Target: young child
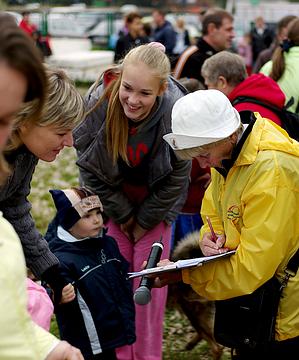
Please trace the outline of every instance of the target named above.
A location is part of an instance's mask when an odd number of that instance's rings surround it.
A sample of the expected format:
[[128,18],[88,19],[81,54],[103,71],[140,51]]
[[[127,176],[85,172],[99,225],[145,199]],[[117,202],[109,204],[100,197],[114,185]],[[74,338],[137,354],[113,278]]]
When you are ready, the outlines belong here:
[[46,236],[51,250],[60,261],[62,273],[68,281],[74,285],[76,293],[76,298],[68,303],[67,295],[63,291],[61,302],[56,309],[56,316],[61,338],[78,347],[86,359],[92,359],[111,360],[116,359],[115,348],[135,342],[135,317],[132,288],[131,283],[125,278],[128,270],[128,263],[120,253],[116,241],[107,235],[103,225],[103,208],[99,197],[85,188],[72,188],[63,190],[50,190],[57,210],[56,218],[49,227]]

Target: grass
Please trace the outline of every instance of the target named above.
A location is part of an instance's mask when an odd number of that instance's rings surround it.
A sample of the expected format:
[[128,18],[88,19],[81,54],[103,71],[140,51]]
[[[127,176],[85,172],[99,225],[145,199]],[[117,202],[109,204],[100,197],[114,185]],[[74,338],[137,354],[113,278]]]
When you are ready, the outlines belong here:
[[[78,170],[75,164],[76,158],[75,150],[72,148],[65,148],[55,161],[50,163],[39,161],[32,180],[32,188],[29,198],[32,203],[32,215],[35,221],[37,227],[41,233],[45,233],[48,225],[55,213],[54,205],[48,189],[59,189],[68,187],[78,185]],[[172,308],[166,308],[164,325],[163,360],[212,360],[206,341],[203,341],[190,351],[184,351],[184,347],[193,335],[194,331],[186,317],[176,310]],[[53,316],[51,327],[51,332],[59,337],[59,333],[55,319]],[[231,359],[226,351],[221,360]],[[79,90],[83,92],[87,89],[83,87]]]

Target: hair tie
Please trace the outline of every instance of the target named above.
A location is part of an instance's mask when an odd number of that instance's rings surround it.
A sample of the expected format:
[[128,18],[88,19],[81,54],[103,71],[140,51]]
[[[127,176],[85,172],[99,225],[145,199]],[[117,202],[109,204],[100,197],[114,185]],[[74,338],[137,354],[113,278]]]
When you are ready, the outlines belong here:
[[152,47],[157,48],[163,52],[165,53],[166,52],[166,48],[165,47],[162,43],[153,41],[153,42],[148,43],[147,45]]
[[283,52],[289,52],[289,49],[295,45],[294,42],[288,39],[284,39],[282,43],[280,44],[280,48],[281,47]]

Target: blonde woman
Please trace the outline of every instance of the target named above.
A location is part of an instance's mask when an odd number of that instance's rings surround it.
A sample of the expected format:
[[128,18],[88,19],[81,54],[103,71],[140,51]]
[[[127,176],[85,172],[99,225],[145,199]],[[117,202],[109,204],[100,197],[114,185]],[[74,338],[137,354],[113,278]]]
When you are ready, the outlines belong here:
[[[163,140],[163,135],[171,130],[171,109],[176,100],[183,96],[187,91],[169,77],[170,65],[168,58],[160,48],[148,44],[134,48],[126,55],[117,75],[105,91],[102,84],[94,87],[87,97],[87,102],[90,110],[86,120],[74,131],[75,145],[78,152],[78,162],[82,182],[101,197],[106,213],[110,219],[108,223],[108,234],[117,240],[122,255],[130,262],[131,271],[140,270],[143,262],[149,255],[152,244],[162,236],[164,247],[163,257],[169,254],[171,231],[170,223],[174,220],[184,202],[188,185],[188,178],[191,162],[178,160],[171,149]],[[166,288],[158,292],[155,288],[152,292],[152,301],[145,306],[136,305],[136,342],[131,346],[124,347],[117,350],[117,359],[146,360],[160,360],[162,356],[163,319],[167,293]],[[135,280],[133,285],[135,290],[139,285],[139,280]]]
[[[35,324],[31,319],[27,311],[26,282],[26,267],[21,245],[17,235],[9,223],[0,212],[0,255],[1,259],[0,266],[0,289],[1,293],[0,302],[0,358],[8,360],[83,360],[80,351],[67,343],[59,340]],[[24,100],[35,100],[41,107],[44,101],[46,78],[43,67],[36,49],[27,36],[22,30],[18,28],[12,17],[0,12],[0,146],[0,155],[10,134],[15,114],[20,108]],[[6,168],[3,158],[0,167],[0,180],[4,183]],[[34,117],[38,115],[39,107],[37,113],[33,113]],[[7,182],[13,182],[12,177]]]
[[63,71],[48,69],[46,73],[48,81],[46,100],[40,117],[33,116],[39,106],[38,102],[34,101],[27,103],[18,113],[14,123],[11,137],[5,149],[5,158],[9,165],[11,173],[8,179],[0,188],[0,209],[5,217],[13,226],[21,240],[27,265],[37,278],[42,278],[50,284],[54,291],[58,295],[64,284],[58,272],[58,260],[50,251],[47,243],[37,230],[30,214],[31,205],[27,198],[30,192],[31,179],[39,159],[49,162],[54,161],[59,153],[65,146],[69,147],[73,145],[72,131],[75,126],[83,117],[84,109],[83,100],[73,84]]

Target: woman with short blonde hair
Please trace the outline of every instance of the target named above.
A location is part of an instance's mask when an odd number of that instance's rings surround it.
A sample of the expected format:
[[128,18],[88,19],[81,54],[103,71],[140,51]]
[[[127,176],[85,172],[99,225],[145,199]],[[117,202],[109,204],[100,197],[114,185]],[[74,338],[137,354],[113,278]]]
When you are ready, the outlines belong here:
[[[19,238],[11,225],[7,220],[7,215],[0,206],[0,254],[1,258],[0,269],[1,276],[0,287],[1,294],[0,303],[0,359],[47,360],[83,360],[81,352],[64,341],[61,341],[34,323],[27,310],[26,273],[25,260]],[[36,101],[39,105],[33,112],[33,117],[37,118],[44,101],[46,78],[43,67],[36,50],[29,38],[16,24],[14,20],[10,15],[0,12],[0,148],[0,155],[10,134],[15,115],[25,101]],[[0,179],[3,183],[6,179],[8,185],[0,190],[0,199],[7,198],[9,204],[9,193],[18,192],[18,194],[10,204],[14,218],[18,220],[17,206],[19,193],[17,188],[27,184],[17,184],[13,173],[8,181],[3,171],[5,163],[1,158],[0,171]]]
[[[44,105],[40,109],[40,103],[35,99],[30,102],[25,103],[16,115],[12,130],[12,134],[4,151],[5,159],[9,166],[10,176],[0,189],[0,209],[8,221],[13,225],[21,240],[27,264],[30,269],[38,279],[42,278],[49,283],[58,297],[65,284],[58,271],[58,260],[50,251],[47,243],[37,230],[30,214],[31,205],[27,198],[30,193],[31,181],[36,165],[40,159],[49,162],[54,161],[61,150],[66,146],[71,147],[73,143],[72,130],[84,116],[84,104],[83,99],[72,82],[62,70],[46,68],[46,75],[47,81]],[[35,116],[38,112],[39,116]]]

